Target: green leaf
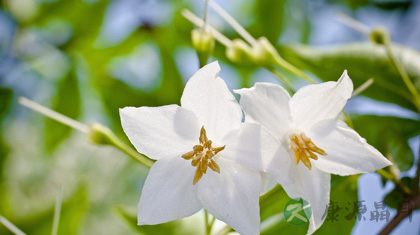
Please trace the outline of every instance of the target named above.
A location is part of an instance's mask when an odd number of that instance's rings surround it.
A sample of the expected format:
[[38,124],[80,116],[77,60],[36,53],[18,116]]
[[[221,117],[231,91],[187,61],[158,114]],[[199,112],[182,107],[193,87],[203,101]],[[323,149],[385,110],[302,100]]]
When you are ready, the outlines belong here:
[[12,94],[12,90],[5,88],[0,88],[0,177],[2,177],[3,176],[2,171],[3,167],[3,163],[9,151],[8,147],[4,141],[2,127],[2,122],[8,110],[9,106],[11,102]]
[[[401,204],[402,203],[406,200],[406,196],[401,189],[396,187],[389,193],[385,196],[384,200],[385,202],[389,207],[394,209],[398,209]],[[405,177],[401,179],[401,183],[408,186],[413,185],[413,179],[409,177]]]
[[[81,110],[81,104],[79,88],[78,84],[77,75],[73,69],[66,77],[61,80],[58,86],[57,93],[54,99],[52,109],[64,115],[73,119],[77,119],[79,117]],[[47,117],[45,127],[45,146],[47,151],[52,152],[64,139],[68,137],[71,132],[71,128],[56,121]]]
[[[118,135],[123,136],[122,131],[119,113],[119,109],[128,106],[132,106],[136,107],[143,106],[158,106],[159,104],[152,96],[142,91],[133,89],[127,85],[123,82],[119,80],[107,77],[105,77],[97,83],[97,88],[101,95],[107,112],[112,122],[112,129],[117,132]],[[116,90],[120,95],[116,95]]]
[[[85,213],[86,213],[88,206],[87,197],[85,188],[81,187],[69,198],[62,203],[61,214],[59,222],[58,234],[63,235],[79,234],[79,227]],[[55,202],[51,201],[47,208],[45,208],[32,214],[26,215],[23,217],[20,216],[15,218],[5,215],[11,221],[20,229],[24,232],[27,232],[32,235],[38,235],[51,234],[54,214],[54,208]],[[0,234],[9,234],[2,230],[4,229],[0,225]]]
[[416,120],[385,116],[364,115],[360,116],[352,116],[354,128],[362,137],[366,138],[367,142],[377,149],[385,156],[393,161],[401,171],[406,171],[413,165],[414,157],[413,153],[408,144],[410,138],[420,134],[420,123]]
[[287,233],[300,234],[305,234],[308,228],[308,224],[303,225],[299,226],[295,226],[286,222],[283,213],[286,203],[292,200],[286,193],[278,184],[274,189],[269,192],[261,197],[260,198],[260,211],[262,226],[261,234],[264,235],[289,234]]
[[[297,67],[301,69],[309,71],[324,81],[336,81],[346,68],[349,75],[352,79],[356,89],[370,78],[374,78],[374,83],[361,94],[377,100],[398,104],[403,107],[416,111],[412,98],[395,67],[389,60],[384,47],[370,43],[350,43],[348,44],[343,44],[333,47],[314,47],[301,45],[281,46],[280,53],[285,59]],[[420,89],[420,53],[412,49],[394,44],[392,48],[396,58],[400,60],[418,90]]]
[[[357,202],[357,180],[358,176],[353,176],[343,177],[332,175],[331,186],[330,201],[342,208],[337,212],[336,217],[331,213],[327,215],[324,223],[315,234],[330,234],[334,233],[339,234],[350,234],[355,222],[355,217],[346,218],[347,215],[352,213],[354,208],[353,207],[354,202]],[[284,219],[283,212],[286,203],[291,200],[285,192],[280,186],[276,186],[273,190],[260,198],[260,205],[262,225],[262,229],[261,234],[285,234],[292,233],[297,235],[300,234],[306,234],[308,228],[308,224],[297,226],[290,224]],[[330,218],[335,218],[334,221]]]
[[[165,223],[161,224],[153,225],[147,225],[137,226],[137,216],[136,209],[133,209],[125,207],[116,207],[117,212],[121,215],[127,224],[131,227],[133,231],[139,234],[145,234],[143,235],[154,234],[177,235],[179,234],[188,235],[202,234],[204,231],[204,226],[202,222],[204,222],[204,217],[202,218],[199,216],[194,216]],[[197,221],[198,219],[202,219],[202,221]]]
[[286,0],[278,0],[274,1],[266,0],[259,0],[255,2],[255,7],[256,17],[254,23],[250,28],[250,33],[256,37],[260,37],[265,36],[271,43],[276,44],[281,33],[283,29],[284,15],[285,6]]
[[331,186],[330,203],[328,209],[328,213],[326,216],[324,223],[314,234],[351,234],[352,229],[356,221],[357,214],[353,215],[354,211],[359,208],[354,206],[358,201],[358,194],[357,185],[358,175],[343,177],[335,175],[332,175]]

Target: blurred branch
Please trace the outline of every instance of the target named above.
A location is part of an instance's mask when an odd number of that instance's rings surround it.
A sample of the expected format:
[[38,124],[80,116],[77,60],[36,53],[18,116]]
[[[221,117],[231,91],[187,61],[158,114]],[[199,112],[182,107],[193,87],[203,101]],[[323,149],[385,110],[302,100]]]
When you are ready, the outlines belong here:
[[27,235],[23,232],[12,223],[8,220],[0,215],[0,223],[2,224],[13,233],[17,235]]
[[353,91],[352,96],[353,97],[358,95],[365,90],[370,86],[373,84],[374,80],[374,78],[370,78],[355,90]]
[[88,126],[82,123],[72,119],[59,113],[54,111],[39,104],[23,97],[19,97],[18,100],[19,103],[24,106],[40,113],[65,125],[66,125],[80,131],[84,133],[87,133],[89,129]]
[[406,71],[399,61],[396,59],[392,51],[390,38],[388,36],[388,40],[384,40],[384,45],[389,58],[394,65],[395,66],[408,89],[413,96],[414,100],[414,104],[418,110],[419,114],[420,112],[420,95],[418,91],[412,82]]
[[[230,47],[232,45],[232,41],[226,37],[221,33],[209,25],[207,24],[206,26],[206,30],[209,30],[210,32],[214,37],[214,38],[226,47]],[[186,9],[183,9],[182,12],[181,12],[184,17],[192,23],[201,28],[205,27],[204,26],[204,22],[197,16],[190,11]]]
[[52,235],[57,235],[60,218],[61,209],[62,203],[63,191],[63,187],[64,186],[60,185],[57,191],[56,200],[54,211],[53,224],[52,231]]
[[150,168],[154,162],[144,155],[139,153],[126,144],[122,141],[108,128],[100,124],[95,123],[89,126],[77,121],[67,117],[57,112],[23,97],[18,98],[18,102],[27,107],[46,116],[59,122],[82,132],[86,134],[89,140],[96,144],[103,145],[110,145],[115,147],[119,149],[137,161]]
[[291,84],[287,79],[287,78],[282,75],[279,71],[274,68],[270,66],[267,66],[266,69],[272,73],[277,77],[278,77],[280,81],[284,84],[285,88],[291,93],[289,94],[294,94],[294,91]]
[[418,194],[414,197],[410,198],[402,203],[407,202],[409,206],[406,208],[400,205],[397,212],[396,216],[387,224],[379,234],[380,235],[386,235],[392,232],[394,228],[398,226],[401,221],[402,221],[411,214],[414,210],[419,209],[420,209],[420,195]]
[[418,160],[417,165],[416,174],[413,180],[413,186],[412,186],[415,193],[418,194],[420,193],[419,191],[420,177],[420,147],[419,145]]

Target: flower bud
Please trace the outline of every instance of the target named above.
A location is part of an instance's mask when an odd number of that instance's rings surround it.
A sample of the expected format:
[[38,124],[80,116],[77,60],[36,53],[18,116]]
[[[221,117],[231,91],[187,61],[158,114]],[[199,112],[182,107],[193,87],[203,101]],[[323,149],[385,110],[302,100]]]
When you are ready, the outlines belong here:
[[114,145],[115,139],[116,138],[112,131],[108,128],[98,123],[93,123],[95,124],[90,125],[89,128],[87,135],[88,140],[96,144],[103,145]]
[[386,29],[380,26],[373,28],[369,35],[370,40],[377,44],[381,44],[382,46],[386,42],[390,40],[390,38],[389,34]]
[[240,39],[234,39],[230,47],[227,47],[226,51],[226,55],[228,59],[235,63],[246,65],[255,64],[255,63],[252,57],[252,49],[247,43]]
[[277,63],[277,62],[280,57],[278,53],[274,47],[268,40],[267,38],[263,37],[262,37],[258,39],[257,43],[253,46],[252,51],[252,56],[255,62],[260,65],[264,67],[272,65]]
[[200,68],[207,64],[208,58],[210,57],[213,52],[215,45],[215,41],[211,33],[207,32],[202,29],[193,29],[191,33],[193,47],[194,47],[197,53],[199,60],[200,64]]

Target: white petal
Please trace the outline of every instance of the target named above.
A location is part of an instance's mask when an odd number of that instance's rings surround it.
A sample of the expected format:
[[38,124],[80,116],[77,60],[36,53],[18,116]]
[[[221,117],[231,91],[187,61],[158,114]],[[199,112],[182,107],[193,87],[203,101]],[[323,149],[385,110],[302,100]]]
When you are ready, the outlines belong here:
[[314,124],[324,119],[334,119],[343,109],[347,101],[351,96],[353,89],[353,85],[351,80],[348,76],[345,70],[338,82],[329,82],[313,85],[309,85],[298,90],[292,98],[290,104],[291,115],[295,124],[304,130],[308,129]]
[[277,184],[277,180],[270,174],[264,172],[260,172],[262,183],[262,187],[260,195],[263,195],[267,193],[273,189]]
[[224,222],[241,234],[245,235],[250,234],[250,235],[259,234],[260,227],[259,206],[259,198],[261,187],[261,179],[259,173],[243,167],[229,160],[220,158],[218,162],[220,168],[220,174],[210,170],[197,184],[199,187],[198,196],[203,206],[211,214],[220,220]]
[[295,181],[295,184],[286,185],[282,185],[288,195],[292,198],[301,198],[307,201],[311,206],[312,211],[312,215],[309,219],[310,222],[307,234],[311,234],[319,228],[323,223],[325,219],[323,216],[327,206],[329,202],[330,194],[330,183],[331,175],[327,173],[320,171],[314,167],[310,170],[301,163],[292,167],[292,176]]
[[158,159],[177,156],[181,156],[186,153],[192,150],[193,146],[197,144],[200,132],[200,126],[197,117],[190,111],[175,105],[169,105],[158,107],[142,107],[138,108],[132,107],[126,107],[120,110],[121,121],[124,131],[132,143],[138,151],[153,159]]
[[192,215],[201,209],[202,207],[197,195],[197,186],[193,186],[193,178],[196,168],[191,166],[190,162],[179,157],[180,158],[164,159],[158,160],[151,168],[143,188],[138,208],[138,225],[150,225],[163,223]]
[[277,140],[263,127],[257,124],[251,123],[242,123],[242,124],[239,130],[230,134],[226,138],[226,149],[220,153],[221,156],[232,160],[244,166],[260,171],[267,172],[273,174],[276,178],[281,180],[280,183],[291,183],[290,173],[289,171],[291,162],[288,154]]
[[276,136],[282,136],[287,130],[291,121],[289,107],[290,96],[285,89],[278,85],[269,83],[256,83],[253,88],[236,90],[235,93],[241,94],[240,104],[245,114],[245,121],[250,122],[259,123],[265,127]]
[[221,139],[224,135],[237,128],[238,128],[242,119],[242,112],[239,105],[223,80],[217,77],[220,70],[220,68],[217,62],[213,62],[198,70],[186,84],[181,100],[181,106],[193,111],[197,116],[201,124],[205,127],[209,139]]
[[314,125],[311,130],[312,140],[316,145],[324,150],[328,154],[325,156],[319,156],[318,161],[311,161],[321,170],[330,173],[344,176],[362,173],[372,172],[376,170],[392,164],[380,152],[370,145],[355,131],[347,126],[344,122],[337,120],[324,120]]

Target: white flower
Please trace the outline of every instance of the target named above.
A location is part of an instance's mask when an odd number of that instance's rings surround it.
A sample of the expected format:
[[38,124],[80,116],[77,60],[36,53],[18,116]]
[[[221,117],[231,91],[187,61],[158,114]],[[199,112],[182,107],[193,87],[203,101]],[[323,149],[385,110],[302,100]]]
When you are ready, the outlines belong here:
[[[322,225],[323,221],[322,216],[329,201],[330,185],[330,174],[348,175],[371,172],[391,164],[385,157],[343,122],[336,119],[351,96],[353,88],[352,82],[345,71],[338,82],[329,82],[303,87],[292,97],[279,85],[264,83],[256,83],[253,88],[234,91],[241,95],[240,103],[245,113],[245,122],[261,124],[277,138],[281,154],[288,156],[293,163],[290,170],[294,184],[281,184],[291,198],[302,198],[310,203],[313,213],[310,219],[308,234],[312,233]],[[265,170],[277,178],[279,173],[271,170],[281,166],[273,165]]]
[[181,99],[181,106],[173,105],[158,107],[127,107],[120,110],[121,120],[124,131],[138,151],[157,161],[150,170],[143,188],[138,208],[138,225],[162,223],[189,216],[204,208],[215,217],[223,221],[242,234],[259,234],[259,197],[261,189],[261,180],[260,173],[237,163],[239,158],[245,163],[250,158],[252,163],[262,166],[267,163],[261,163],[262,154],[273,155],[274,151],[270,146],[276,146],[277,142],[270,133],[264,130],[260,125],[241,123],[243,115],[239,105],[228,89],[223,80],[217,77],[220,69],[218,63],[214,62],[200,69],[187,83]]

